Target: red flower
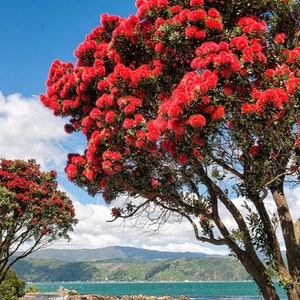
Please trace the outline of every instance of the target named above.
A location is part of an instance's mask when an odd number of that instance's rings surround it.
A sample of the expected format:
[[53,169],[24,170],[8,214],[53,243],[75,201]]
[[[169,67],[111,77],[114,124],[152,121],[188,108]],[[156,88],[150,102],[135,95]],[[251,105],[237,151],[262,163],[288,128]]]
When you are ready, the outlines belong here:
[[65,170],[67,174],[68,179],[72,179],[76,177],[78,172],[77,166],[73,164],[69,164],[66,168],[66,170]]
[[136,126],[136,123],[134,119],[132,119],[126,118],[123,123],[123,128],[126,129],[132,128]]
[[204,116],[199,114],[195,115],[193,115],[189,118],[188,122],[191,126],[195,128],[202,127],[206,125],[206,120]]
[[65,132],[69,134],[73,133],[75,130],[75,128],[70,124],[65,124],[64,127]]
[[47,233],[47,229],[45,228],[41,228],[40,231],[41,234],[44,235]]
[[204,96],[202,96],[201,99],[203,103],[207,105],[208,104],[212,101],[211,100],[210,96],[206,95]]
[[179,119],[171,119],[173,120],[169,120],[168,125],[169,129],[176,133],[178,135],[183,135],[185,132],[185,124],[183,120]]
[[197,136],[195,136],[191,138],[192,142],[198,145],[199,146],[203,146],[205,144],[205,140]]
[[296,140],[295,142],[295,146],[298,147],[300,147],[300,140]]
[[175,118],[179,117],[182,112],[183,111],[181,107],[175,103],[171,105],[168,112],[169,117],[174,118]]
[[294,94],[297,88],[300,90],[300,78],[291,77],[284,83],[286,84],[287,92],[290,94]]
[[170,12],[175,13],[179,13],[182,9],[180,5],[175,5],[170,7]]
[[95,109],[94,107],[90,113],[90,117],[94,119],[99,119],[101,118],[103,114],[99,109],[95,107]]
[[145,148],[147,144],[145,140],[146,139],[142,139],[140,138],[135,141],[135,146],[140,149],[144,148],[144,146]]
[[230,46],[235,48],[235,47],[239,50],[241,50],[248,46],[249,45],[249,41],[247,36],[245,35],[241,35],[243,36],[238,36],[231,39],[230,42]]
[[147,135],[148,140],[152,142],[156,142],[159,138],[160,136],[160,132],[157,130],[154,130],[150,131]]
[[113,123],[115,118],[115,112],[111,110],[110,110],[106,112],[105,115],[105,121],[108,123]]
[[113,208],[112,208],[111,212],[112,216],[116,218],[120,216],[121,214],[120,208],[115,207]]
[[110,160],[106,160],[102,162],[102,167],[104,171],[107,175],[113,175],[115,173],[113,169],[112,162]]
[[242,113],[245,114],[252,113],[257,111],[257,107],[256,104],[252,104],[246,103],[242,106]]
[[177,159],[177,162],[181,164],[187,164],[188,160],[188,158],[186,154],[182,153],[182,155],[181,153]]
[[125,138],[126,143],[127,143],[132,146],[136,145],[135,144],[135,140],[136,141],[134,137],[130,135],[126,135]]
[[158,42],[160,43],[157,43],[155,47],[155,51],[159,53],[163,53],[164,49],[164,44],[162,42]]
[[195,37],[197,39],[204,39],[206,37],[206,33],[205,30],[198,30],[200,31],[196,32]]
[[214,8],[210,8],[208,11],[208,15],[213,18],[218,18],[220,17],[220,13]]
[[83,166],[86,162],[86,161],[85,157],[77,155],[75,157],[74,155],[71,159],[72,163],[76,164],[77,165]]
[[152,179],[151,182],[151,186],[156,189],[157,188],[159,187],[160,183],[158,179]]
[[188,14],[188,19],[193,22],[197,22],[203,20],[206,16],[207,15],[205,11],[206,10],[201,9],[197,9],[197,10],[190,11]]
[[31,220],[32,224],[32,225],[36,225],[38,223],[38,219],[36,218],[32,218],[32,222]]
[[130,103],[124,107],[124,113],[128,115],[133,114],[134,114],[136,110],[136,106],[134,104]]
[[200,149],[194,148],[192,149],[193,155],[196,159],[200,159],[204,157],[203,153],[198,150]]
[[221,22],[218,20],[211,18],[207,18],[206,21],[206,25],[208,28],[215,29],[219,31],[221,31],[223,27]]
[[82,119],[82,126],[88,128],[89,128],[95,123],[94,118],[93,120],[90,116],[86,116],[86,117]]
[[200,6],[204,4],[204,0],[190,0],[190,5],[193,6]]
[[224,115],[224,107],[221,105],[219,105],[213,112],[211,115],[211,119],[213,120],[217,120],[221,119]]
[[116,171],[116,173],[121,171],[122,169],[122,165],[120,164],[114,164],[113,169],[115,173]]
[[286,35],[283,33],[277,33],[274,39],[275,42],[278,43],[282,44],[284,42]]
[[253,157],[257,156],[260,151],[260,147],[261,148],[259,145],[255,145],[251,146],[251,147],[249,152],[252,157]]
[[83,171],[83,175],[88,179],[92,181],[93,180],[94,180],[96,175],[94,170],[90,167],[89,167]]
[[199,30],[200,29],[196,26],[189,26],[185,28],[185,33],[188,38],[194,38]]
[[231,85],[224,85],[223,88],[223,90],[222,90],[224,94],[224,95],[228,95],[227,96],[233,95],[233,86]]
[[134,117],[136,124],[136,125],[140,125],[144,120],[144,117],[140,114],[136,114]]
[[203,222],[207,221],[207,218],[203,215],[201,214],[199,217],[200,222]]

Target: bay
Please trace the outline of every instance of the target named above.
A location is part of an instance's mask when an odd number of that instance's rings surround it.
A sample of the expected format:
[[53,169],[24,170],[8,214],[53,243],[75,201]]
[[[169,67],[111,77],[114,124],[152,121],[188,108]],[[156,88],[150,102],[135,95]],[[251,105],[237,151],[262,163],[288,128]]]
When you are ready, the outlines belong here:
[[[59,282],[55,283],[37,283],[31,284],[38,288],[43,293],[56,291],[61,287],[65,288],[69,290],[74,290],[81,294],[95,294],[117,296],[129,295],[161,296],[168,295],[173,298],[177,298],[183,295],[193,300],[247,300],[259,300],[263,299],[258,292],[257,285],[253,282]],[[282,290],[280,293],[280,299],[285,300],[287,298]]]

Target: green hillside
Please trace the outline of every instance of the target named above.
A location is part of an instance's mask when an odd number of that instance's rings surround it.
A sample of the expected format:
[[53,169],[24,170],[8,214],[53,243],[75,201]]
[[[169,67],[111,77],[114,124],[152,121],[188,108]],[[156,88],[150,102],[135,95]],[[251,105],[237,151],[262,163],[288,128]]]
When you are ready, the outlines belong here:
[[51,259],[29,258],[21,260],[14,267],[19,277],[28,282],[80,281],[183,281],[187,280],[192,281],[233,281],[250,280],[249,276],[244,270],[243,266],[234,258],[212,257],[182,258],[155,260],[121,259],[123,258],[110,260],[73,262],[68,262]]

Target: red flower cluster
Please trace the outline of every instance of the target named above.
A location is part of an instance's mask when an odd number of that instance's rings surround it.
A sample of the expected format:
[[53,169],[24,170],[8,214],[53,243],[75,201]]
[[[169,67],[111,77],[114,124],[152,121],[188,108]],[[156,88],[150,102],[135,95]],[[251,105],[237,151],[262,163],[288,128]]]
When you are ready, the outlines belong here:
[[[69,179],[81,186],[87,186],[91,194],[104,189],[108,200],[119,192],[141,191],[136,183],[140,164],[146,161],[155,163],[165,156],[181,164],[187,164],[195,159],[200,160],[204,157],[206,144],[211,136],[217,135],[220,130],[241,130],[241,140],[244,133],[259,128],[251,118],[253,114],[264,123],[286,116],[286,112],[296,101],[300,84],[299,64],[300,48],[284,49],[284,34],[269,32],[263,17],[241,16],[229,24],[223,16],[223,2],[196,0],[184,1],[152,0],[136,0],[137,14],[122,18],[105,14],[101,18],[101,25],[92,31],[74,52],[78,59],[75,66],[56,61],[52,65],[47,82],[47,93],[41,96],[42,102],[53,110],[56,115],[70,116],[70,122],[65,127],[67,132],[80,131],[87,137],[87,148],[83,155],[75,154],[69,155],[66,171]],[[158,186],[148,178],[146,183],[154,189]],[[244,132],[240,125],[248,123],[249,127]],[[278,57],[272,57],[274,49],[278,50]],[[157,188],[153,194],[149,189],[149,195],[157,195]],[[245,149],[250,149],[253,141]]]
[[265,34],[267,31],[267,25],[265,21],[261,21],[256,17],[243,17],[238,21],[238,25],[242,28],[242,32],[249,34],[258,34]]
[[6,160],[2,159],[0,163],[0,187],[5,189],[12,194],[9,204],[1,202],[0,217],[2,221],[0,228],[2,234],[9,232],[11,226],[15,226],[15,228],[23,228],[23,238],[27,233],[29,237],[38,237],[35,233],[46,234],[54,234],[58,229],[62,231],[71,229],[68,227],[75,222],[74,217],[75,213],[71,200],[65,194],[57,189],[56,174],[54,171],[48,172],[41,172],[40,167],[33,159],[26,162],[21,160]]
[[201,70],[205,68],[213,68],[218,71],[222,77],[228,78],[234,73],[239,72],[241,68],[241,64],[236,55],[229,49],[229,45],[225,42],[222,42],[218,44],[214,42],[204,42],[201,46],[196,49],[196,54],[197,56],[192,62],[190,66],[196,70]]

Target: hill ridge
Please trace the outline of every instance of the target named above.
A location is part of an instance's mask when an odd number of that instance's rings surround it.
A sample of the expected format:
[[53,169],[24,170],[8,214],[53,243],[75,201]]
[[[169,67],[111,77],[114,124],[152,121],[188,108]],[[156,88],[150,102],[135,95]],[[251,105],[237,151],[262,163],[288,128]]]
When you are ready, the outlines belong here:
[[207,254],[199,252],[192,252],[188,251],[182,252],[162,251],[139,248],[127,246],[107,246],[109,247],[97,248],[63,249],[55,248],[42,249],[33,253],[28,256],[28,258],[53,259],[57,259],[66,261],[70,262],[79,261],[97,261],[120,258],[127,259],[137,259],[144,260],[165,259],[182,258],[195,257],[205,257],[212,256]]

